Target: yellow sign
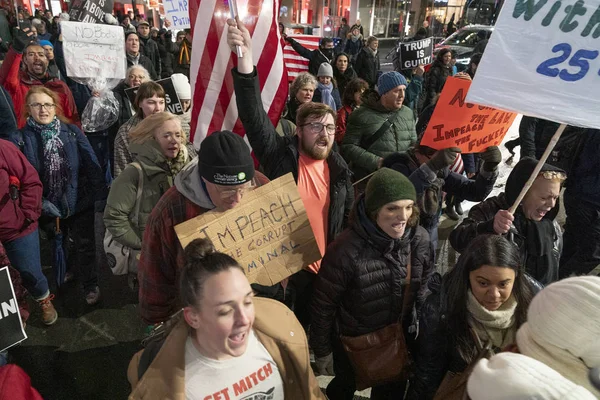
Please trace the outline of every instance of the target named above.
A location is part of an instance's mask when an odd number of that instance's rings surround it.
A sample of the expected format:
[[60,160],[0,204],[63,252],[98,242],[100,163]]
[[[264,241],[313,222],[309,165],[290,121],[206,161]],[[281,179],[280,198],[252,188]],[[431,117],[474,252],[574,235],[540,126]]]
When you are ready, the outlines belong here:
[[305,208],[291,173],[245,194],[241,204],[234,208],[225,212],[208,212],[176,226],[175,230],[183,248],[193,240],[199,238],[209,238],[217,250],[230,255],[242,265],[250,282],[268,286],[274,285],[287,277],[322,258],[308,219]]

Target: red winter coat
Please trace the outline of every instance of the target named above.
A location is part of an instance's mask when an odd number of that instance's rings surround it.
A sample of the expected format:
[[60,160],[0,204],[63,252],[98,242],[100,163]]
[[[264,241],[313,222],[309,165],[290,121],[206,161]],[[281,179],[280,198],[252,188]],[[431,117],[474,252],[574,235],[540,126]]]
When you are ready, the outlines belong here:
[[79,117],[72,93],[66,83],[57,78],[51,78],[44,83],[37,79],[32,77],[25,71],[21,69],[21,62],[24,54],[18,53],[11,48],[8,52],[0,70],[0,83],[9,93],[14,104],[19,128],[24,127],[26,120],[24,110],[25,97],[30,88],[35,85],[41,85],[58,94],[65,117],[74,123],[79,123]]
[[9,364],[0,368],[0,400],[43,400],[42,396],[31,385],[31,380],[25,371],[15,364]]
[[[43,187],[37,172],[15,145],[8,141],[0,139],[0,241],[7,242],[30,233],[37,229],[37,221],[41,213],[41,204]],[[16,186],[20,186],[17,200],[12,200],[10,193],[10,184],[16,182]]]

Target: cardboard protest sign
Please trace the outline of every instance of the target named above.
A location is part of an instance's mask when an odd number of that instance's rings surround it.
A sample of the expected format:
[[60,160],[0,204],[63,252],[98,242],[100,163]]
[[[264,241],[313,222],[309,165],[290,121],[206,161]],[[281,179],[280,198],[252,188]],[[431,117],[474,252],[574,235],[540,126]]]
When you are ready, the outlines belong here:
[[70,21],[76,22],[93,23],[104,23],[104,17],[106,13],[112,13],[114,0],[73,0],[69,13]]
[[165,18],[171,23],[170,30],[180,30],[190,28],[189,5],[188,0],[163,0],[164,10],[166,14]]
[[400,43],[400,57],[402,68],[407,69],[415,68],[420,65],[426,65],[432,63],[433,53],[433,38],[428,38],[416,41],[404,43]]
[[[165,92],[165,111],[169,111],[173,114],[180,115],[184,113],[181,103],[174,86],[171,77],[155,81],[158,84],[162,86]],[[139,87],[135,87],[134,88],[124,89],[126,94],[133,105]]]
[[442,149],[452,147],[459,147],[463,153],[475,153],[484,151],[487,147],[499,145],[515,119],[517,114],[466,102],[466,98],[471,84],[468,80],[450,77],[446,82],[429,123],[420,144],[436,149]]
[[63,21],[61,25],[65,63],[68,76],[82,78],[105,78],[124,79],[126,71],[125,44],[122,27],[103,24],[97,24],[77,22]]
[[598,1],[585,1],[567,0],[556,2],[541,0],[506,0],[477,71],[472,87],[467,97],[467,101],[491,106],[581,127],[600,128],[600,75],[600,54],[598,45],[600,8]]
[[242,265],[250,282],[270,286],[277,283],[308,265],[314,263],[322,258],[296,185],[291,173],[245,194],[242,203],[236,207],[223,213],[209,212],[174,227],[183,248],[193,240],[199,238],[207,238],[212,241],[217,250],[231,255]]
[[0,268],[0,352],[19,343],[28,338],[23,328],[18,304],[10,276],[8,267]]

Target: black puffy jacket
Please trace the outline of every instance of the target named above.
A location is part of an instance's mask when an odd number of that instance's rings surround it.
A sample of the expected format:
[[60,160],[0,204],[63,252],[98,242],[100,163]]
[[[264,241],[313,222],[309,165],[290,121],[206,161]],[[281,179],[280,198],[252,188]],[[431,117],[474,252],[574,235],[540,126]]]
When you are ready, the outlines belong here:
[[410,311],[416,305],[417,314],[425,299],[427,283],[433,268],[432,249],[428,234],[422,227],[418,226],[407,230],[403,238],[395,240],[384,234],[366,214],[363,197],[358,198],[351,220],[351,225],[328,247],[314,285],[311,313],[312,317],[310,343],[317,357],[322,357],[332,352],[331,338],[333,334],[356,336],[372,332],[398,321],[401,315],[403,298],[403,284],[407,274],[408,257],[411,257],[411,304],[405,312],[406,319],[413,315]]

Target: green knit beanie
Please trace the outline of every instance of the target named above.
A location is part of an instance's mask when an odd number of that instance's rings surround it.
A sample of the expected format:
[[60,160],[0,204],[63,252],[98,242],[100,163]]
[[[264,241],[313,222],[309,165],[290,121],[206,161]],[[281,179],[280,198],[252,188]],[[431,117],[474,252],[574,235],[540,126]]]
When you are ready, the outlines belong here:
[[381,168],[371,177],[367,185],[365,193],[365,206],[369,214],[373,214],[383,206],[388,203],[403,200],[411,200],[416,202],[416,191],[411,181],[405,176],[399,172],[389,168]]

